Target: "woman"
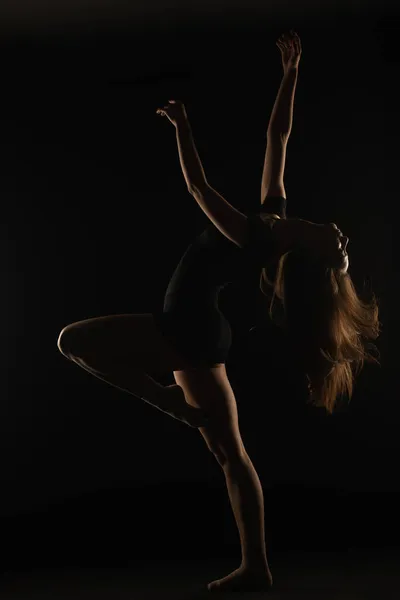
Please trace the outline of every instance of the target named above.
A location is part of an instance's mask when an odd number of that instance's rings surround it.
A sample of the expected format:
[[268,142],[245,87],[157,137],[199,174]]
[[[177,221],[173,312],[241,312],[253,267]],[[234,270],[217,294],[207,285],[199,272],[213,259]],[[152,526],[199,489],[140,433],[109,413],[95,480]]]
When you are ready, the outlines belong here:
[[[264,268],[273,263],[279,264],[273,292],[282,300],[287,318],[285,326],[293,347],[301,340],[301,358],[310,383],[310,399],[332,411],[337,394],[351,387],[351,364],[358,365],[368,356],[361,340],[378,334],[377,306],[360,303],[348,275],[347,239],[334,224],[322,225],[299,219],[286,219],[286,195],[283,180],[287,142],[291,131],[294,99],[302,44],[297,34],[291,32],[280,37],[277,43],[282,57],[283,77],[271,116],[267,133],[267,147],[261,185],[261,208],[256,214],[246,215],[235,209],[209,185],[195,148],[184,104],[172,100],[156,113],[167,118],[175,127],[181,167],[189,191],[212,223],[196,238],[184,254],[169,283],[162,314],[118,315],[88,319],[65,327],[59,336],[58,347],[65,356],[99,378],[142,399],[193,427],[198,427],[208,447],[222,468],[241,540],[242,562],[238,569],[223,579],[207,584],[210,591],[268,590],[273,584],[265,549],[263,494],[259,479],[241,439],[235,397],[226,373],[225,365],[231,342],[230,325],[218,309],[218,291],[254,265],[262,272],[262,283],[269,282]],[[163,387],[147,374],[172,372],[177,385]],[[306,295],[296,290],[296,284],[304,291],[304,281],[308,286]]]

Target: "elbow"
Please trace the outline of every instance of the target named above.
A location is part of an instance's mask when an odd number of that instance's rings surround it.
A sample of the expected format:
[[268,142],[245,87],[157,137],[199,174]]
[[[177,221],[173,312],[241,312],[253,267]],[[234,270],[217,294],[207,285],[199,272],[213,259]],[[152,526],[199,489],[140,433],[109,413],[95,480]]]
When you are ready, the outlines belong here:
[[187,186],[188,188],[189,193],[193,196],[200,195],[200,196],[210,187],[206,181],[204,181],[206,180],[194,183],[192,182]]
[[281,128],[273,127],[269,127],[267,131],[267,140],[275,141],[279,141],[281,143],[286,143],[290,135],[290,130],[285,130]]

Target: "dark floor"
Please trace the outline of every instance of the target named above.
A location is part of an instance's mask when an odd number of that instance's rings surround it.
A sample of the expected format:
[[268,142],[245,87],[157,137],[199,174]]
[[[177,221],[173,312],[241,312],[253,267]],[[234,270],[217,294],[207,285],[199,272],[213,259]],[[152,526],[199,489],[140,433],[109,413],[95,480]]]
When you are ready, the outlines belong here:
[[[146,598],[153,599],[169,598],[190,600],[210,596],[205,587],[207,582],[225,575],[238,566],[231,561],[192,561],[146,561],[133,562],[122,568],[94,568],[39,570],[3,574],[0,590],[2,600],[62,600],[67,599],[126,600]],[[352,549],[346,552],[331,553],[278,554],[270,561],[275,583],[274,588],[268,595],[277,599],[302,598],[324,600],[365,600],[378,598],[384,600],[398,599],[400,583],[399,556],[392,550],[360,550]],[[224,594],[224,597],[256,598],[266,595],[257,593]]]
[[[54,600],[171,598],[189,600],[211,596],[206,587],[208,582],[224,577],[237,568],[240,562],[239,538],[225,489],[210,480],[206,486],[203,482],[178,482],[132,488],[100,490],[49,504],[40,510],[4,515],[0,520],[0,600]],[[319,489],[296,485],[273,486],[264,491],[268,558],[274,581],[271,597],[283,599],[300,598],[324,600],[400,600],[400,535],[398,509],[400,499],[397,494],[353,494],[333,489]],[[247,594],[237,593],[231,595],[245,599]],[[249,598],[260,597],[251,592]]]

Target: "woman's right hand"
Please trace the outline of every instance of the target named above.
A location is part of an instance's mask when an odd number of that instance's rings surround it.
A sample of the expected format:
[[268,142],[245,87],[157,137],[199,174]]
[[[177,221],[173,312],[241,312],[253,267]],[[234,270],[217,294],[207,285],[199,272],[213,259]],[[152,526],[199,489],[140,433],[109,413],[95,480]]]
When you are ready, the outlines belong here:
[[156,110],[156,113],[161,116],[166,116],[171,123],[176,127],[181,123],[187,121],[187,116],[185,107],[183,103],[179,101],[173,100],[169,100],[168,104],[163,107]]
[[285,72],[291,69],[295,69],[298,67],[300,59],[302,52],[302,47],[300,38],[297,33],[292,30],[290,32],[281,35],[276,43],[281,52],[282,62],[284,72]]

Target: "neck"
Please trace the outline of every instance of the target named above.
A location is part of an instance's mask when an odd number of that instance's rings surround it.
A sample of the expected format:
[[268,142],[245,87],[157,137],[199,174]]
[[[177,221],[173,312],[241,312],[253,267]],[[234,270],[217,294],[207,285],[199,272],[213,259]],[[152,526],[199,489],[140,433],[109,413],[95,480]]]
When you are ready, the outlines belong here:
[[273,230],[276,242],[279,249],[279,254],[282,255],[292,250],[297,249],[316,251],[318,235],[321,231],[319,225],[302,219],[292,218],[294,219],[281,219],[274,224]]

